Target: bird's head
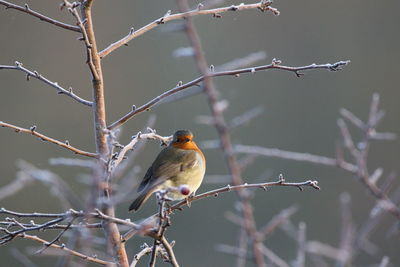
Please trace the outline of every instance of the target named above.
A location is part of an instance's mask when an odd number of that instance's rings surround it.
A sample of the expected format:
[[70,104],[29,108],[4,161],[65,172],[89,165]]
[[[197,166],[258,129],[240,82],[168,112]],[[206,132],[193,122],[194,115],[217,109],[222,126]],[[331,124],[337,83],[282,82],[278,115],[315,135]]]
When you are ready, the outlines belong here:
[[191,131],[187,130],[179,130],[174,133],[173,138],[171,145],[171,146],[182,149],[194,149],[195,147],[198,148],[193,140],[193,135]]

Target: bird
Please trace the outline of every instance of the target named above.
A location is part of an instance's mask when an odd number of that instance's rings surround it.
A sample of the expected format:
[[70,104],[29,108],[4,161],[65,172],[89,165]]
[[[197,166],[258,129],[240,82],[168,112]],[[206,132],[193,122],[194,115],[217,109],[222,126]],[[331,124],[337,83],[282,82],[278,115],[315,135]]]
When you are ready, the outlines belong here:
[[[136,198],[129,207],[129,211],[137,211],[150,196],[157,191],[166,190],[170,190],[165,196],[170,200],[181,200],[186,198],[190,195],[194,195],[201,184],[206,170],[206,160],[204,155],[193,140],[193,133],[188,130],[179,130],[174,133],[173,138],[170,144],[160,152],[152,164],[148,169],[137,190],[138,194]],[[182,190],[175,189],[182,187]]]

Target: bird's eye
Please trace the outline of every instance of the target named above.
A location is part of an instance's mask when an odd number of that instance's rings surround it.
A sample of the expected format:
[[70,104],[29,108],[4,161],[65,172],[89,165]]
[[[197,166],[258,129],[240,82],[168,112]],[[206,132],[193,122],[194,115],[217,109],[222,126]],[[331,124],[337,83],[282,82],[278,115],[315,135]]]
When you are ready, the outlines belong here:
[[188,138],[186,138],[185,141],[188,142],[191,140]]

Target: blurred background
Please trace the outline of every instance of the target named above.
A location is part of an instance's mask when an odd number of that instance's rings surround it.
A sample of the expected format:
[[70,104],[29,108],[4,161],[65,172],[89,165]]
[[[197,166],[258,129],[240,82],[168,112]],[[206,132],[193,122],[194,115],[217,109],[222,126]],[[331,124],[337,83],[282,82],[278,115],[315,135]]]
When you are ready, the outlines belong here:
[[[281,13],[280,17],[255,10],[223,13],[220,19],[209,16],[197,16],[194,20],[199,32],[208,62],[216,66],[263,50],[267,57],[253,65],[269,64],[273,58],[281,59],[284,65],[295,66],[351,60],[351,64],[339,72],[309,71],[301,79],[288,72],[272,71],[243,75],[239,78],[221,77],[214,80],[221,96],[230,103],[225,115],[228,121],[255,107],[263,107],[263,114],[231,132],[233,143],[269,147],[334,157],[336,148],[341,139],[337,124],[340,108],[344,107],[363,119],[367,119],[373,92],[381,95],[381,106],[387,113],[377,130],[400,134],[398,81],[400,56],[399,15],[400,2],[395,0],[379,1],[364,0],[342,1],[279,1],[273,4]],[[247,183],[275,180],[282,172],[288,181],[318,180],[322,191],[308,190],[301,192],[293,188],[274,188],[266,192],[255,190],[254,206],[257,225],[262,226],[281,210],[296,203],[300,210],[290,218],[293,224],[307,223],[307,240],[316,240],[338,247],[340,241],[341,225],[339,196],[347,191],[351,198],[350,206],[355,226],[360,226],[368,217],[375,200],[353,176],[339,169],[261,156],[242,175]],[[111,123],[130,110],[132,105],[138,106],[176,85],[180,81],[187,82],[199,76],[192,57],[175,57],[174,52],[179,48],[189,46],[184,33],[169,31],[176,24],[171,22],[152,30],[109,55],[103,61],[106,90],[107,121]],[[17,11],[0,9],[0,64],[11,65],[16,61],[67,88],[71,86],[77,94],[87,99],[91,97],[90,73],[85,63],[85,51],[77,33],[64,30]],[[0,120],[28,128],[35,124],[38,131],[60,140],[68,140],[72,145],[88,151],[94,151],[92,115],[89,108],[56,93],[54,89],[32,78],[28,83],[23,72],[0,70]],[[226,212],[235,210],[236,194],[229,193],[194,203],[191,208],[175,215],[166,237],[176,241],[175,251],[181,266],[233,266],[237,257],[217,251],[217,244],[236,245],[239,228],[226,219]],[[89,171],[81,168],[49,165],[49,158],[74,157],[72,153],[25,134],[19,134],[3,127],[0,131],[0,188],[16,179],[21,160],[58,174],[84,200],[87,192],[82,186]],[[131,27],[138,28],[162,16],[169,10],[178,12],[174,0],[158,1],[95,1],[94,21],[100,50],[126,35]],[[136,117],[123,126],[120,143],[126,144],[130,138],[145,126],[150,115],[156,115],[155,128],[160,135],[170,135],[177,129],[192,129],[198,144],[218,138],[212,126],[197,123],[199,115],[209,115],[209,107],[204,96],[199,94],[173,103],[166,103]],[[33,182],[17,194],[1,200],[0,206],[16,211],[63,212],[64,207],[44,183]],[[386,254],[394,266],[400,265],[398,232],[389,232],[397,220],[387,213],[370,237],[378,249],[374,255],[364,254],[353,261],[355,267],[377,264]],[[376,142],[371,146],[369,163],[371,173],[377,166],[384,169],[383,177],[399,172],[400,142],[396,140]],[[0,249],[0,257],[4,266],[22,266],[11,248],[16,247],[38,266],[52,266],[55,258],[33,255],[31,247],[38,245],[30,241],[18,239]],[[211,178],[215,175],[227,175],[227,169],[220,150],[204,150],[208,163],[206,181],[197,193],[226,185]],[[268,248],[290,263],[296,256],[296,243],[284,231],[278,230],[264,242]],[[149,142],[135,159],[136,173],[130,181],[140,180],[160,149],[158,142]],[[57,1],[27,1],[30,7],[51,17],[73,24],[75,20],[65,11],[60,11]],[[137,220],[155,212],[156,205],[153,199],[137,214],[127,213],[128,201],[117,205],[117,216]],[[138,238],[128,242],[128,252],[131,256],[139,251],[139,244],[152,241],[146,238]],[[350,128],[356,141],[362,134],[354,128]],[[237,5],[241,1],[225,1],[221,6]],[[15,4],[23,5],[25,1],[13,0]],[[397,177],[392,190],[400,185]],[[195,6],[201,1],[190,1]]]

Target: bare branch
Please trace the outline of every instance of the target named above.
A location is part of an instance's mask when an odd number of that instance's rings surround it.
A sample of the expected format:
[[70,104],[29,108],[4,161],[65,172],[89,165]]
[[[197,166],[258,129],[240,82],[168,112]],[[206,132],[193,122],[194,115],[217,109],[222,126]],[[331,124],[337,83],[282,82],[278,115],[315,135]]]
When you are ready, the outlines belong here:
[[336,71],[340,70],[343,66],[347,65],[351,61],[340,61],[333,64],[313,64],[306,66],[296,67],[286,66],[280,65],[280,61],[275,60],[271,64],[253,67],[227,71],[214,72],[210,72],[193,80],[189,82],[175,87],[169,90],[154,98],[145,104],[137,108],[133,109],[125,115],[119,119],[108,126],[108,129],[111,130],[119,127],[130,119],[136,115],[145,111],[148,111],[154,106],[162,100],[167,97],[181,91],[193,86],[197,85],[202,82],[209,78],[213,77],[228,76],[237,76],[244,73],[254,73],[260,71],[273,69],[289,71],[295,73],[299,78],[302,74],[299,71],[319,69],[324,69],[332,71]]
[[363,121],[356,116],[351,112],[348,110],[344,108],[341,108],[340,110],[340,114],[345,118],[349,120],[351,122],[356,126],[362,130],[364,130],[366,126]]
[[49,164],[52,165],[57,165],[72,166],[76,167],[93,168],[95,163],[91,160],[85,160],[73,158],[64,158],[61,157],[57,158],[50,158],[49,160]]
[[31,76],[32,77],[37,79],[55,88],[56,88],[58,94],[63,94],[70,97],[78,102],[87,106],[92,106],[93,103],[78,96],[74,93],[71,87],[68,90],[60,86],[57,82],[53,82],[48,79],[40,74],[36,71],[32,71],[24,67],[22,63],[16,61],[14,66],[4,65],[0,65],[0,70],[2,69],[17,70],[21,71],[27,74],[27,80],[29,80]]
[[329,258],[333,260],[337,260],[340,256],[341,251],[337,248],[333,247],[330,245],[317,241],[308,241],[306,245],[307,252],[310,253],[323,256]]
[[[85,18],[85,24],[80,16],[77,7],[80,5],[75,2],[71,4],[66,0],[64,0],[64,5],[68,7],[68,10],[71,14],[76,20],[82,34],[82,39],[85,43],[87,54],[87,63],[94,79],[95,80],[102,80],[101,69],[100,65],[95,66],[94,58],[97,57],[97,51],[96,46],[93,29],[91,28],[92,24],[90,22],[90,27],[86,25],[89,23],[88,18]],[[86,2],[83,11],[83,16],[88,16],[91,21],[91,3]],[[89,38],[88,29],[90,32],[90,36]]]
[[142,249],[139,253],[135,254],[131,263],[130,267],[135,267],[138,263],[139,261],[142,257],[151,253],[153,248],[148,246],[145,242],[141,247]]
[[[96,218],[110,222],[113,222],[121,225],[125,225],[129,227],[137,230],[141,230],[142,226],[146,225],[139,225],[130,221],[129,219],[125,220],[110,216],[107,215],[98,210],[94,212],[90,212],[78,211],[71,209],[63,213],[40,213],[36,212],[30,213],[24,213],[12,211],[8,210],[4,208],[0,208],[0,214],[5,214],[17,217],[24,218],[60,218],[64,219],[69,218]],[[43,225],[44,228],[50,225]],[[52,222],[54,225],[58,222]],[[41,229],[39,228],[31,230]]]
[[[74,250],[67,248],[64,244],[60,245],[54,244],[55,243],[48,245],[53,248],[62,250],[69,254],[80,258],[87,261],[103,265],[112,266],[117,266],[115,263],[99,259],[96,257],[88,256]],[[49,244],[49,242],[36,236],[25,234],[19,234],[18,237],[28,239],[44,244],[44,245]]]
[[389,265],[390,261],[389,257],[388,256],[384,256],[381,261],[378,267],[385,267]]
[[2,5],[6,7],[6,9],[14,9],[28,14],[38,18],[42,21],[45,21],[49,23],[65,29],[70,30],[76,32],[80,32],[80,31],[79,27],[67,24],[48,17],[38,12],[33,10],[27,5],[26,3],[24,7],[13,4],[6,1],[0,0],[0,5]]
[[157,134],[153,129],[149,128],[148,127],[149,133],[145,133],[143,134],[140,132],[134,136],[130,142],[121,149],[121,150],[116,157],[112,165],[112,169],[116,168],[122,161],[124,159],[127,152],[134,149],[135,145],[141,140],[157,140],[161,141],[162,145],[166,145],[171,141],[172,137],[173,136],[168,136],[164,137],[160,135]]
[[36,126],[33,126],[29,129],[23,128],[7,123],[0,121],[0,126],[8,128],[13,129],[18,133],[20,132],[30,134],[39,138],[43,140],[41,141],[46,141],[55,144],[71,151],[77,154],[89,157],[96,158],[97,154],[81,150],[70,145],[68,141],[64,142],[62,142],[42,134],[36,131]]
[[274,15],[279,15],[279,11],[275,8],[271,7],[272,1],[265,1],[263,0],[258,3],[250,4],[245,4],[233,5],[229,7],[224,7],[212,9],[205,9],[197,8],[193,10],[188,11],[175,14],[171,14],[168,12],[163,16],[159,18],[137,30],[135,30],[132,28],[126,36],[116,42],[111,44],[106,48],[99,53],[99,57],[103,58],[118,48],[126,44],[130,41],[140,36],[150,30],[160,25],[170,21],[192,17],[198,15],[212,15],[215,17],[220,17],[222,12],[234,11],[238,11],[250,9],[259,9],[264,12],[265,11],[271,11]]
[[257,106],[236,117],[231,120],[228,124],[228,128],[231,130],[238,127],[248,123],[253,119],[257,117],[263,113],[264,112],[264,108],[261,106]]
[[280,267],[289,267],[290,265],[288,264],[274,252],[268,248],[263,244],[262,244],[261,248],[263,255],[264,255],[273,263],[277,266]]
[[172,246],[167,240],[163,235],[161,242],[169,258],[170,263],[175,267],[179,267],[179,265],[176,258],[172,248]]
[[[302,191],[304,187],[311,187],[317,190],[320,190],[320,188],[317,181],[313,180],[307,180],[309,181],[294,183],[296,182],[285,182],[285,180],[280,177],[279,181],[262,183],[252,184],[247,184],[247,183],[239,185],[233,186],[228,185],[224,187],[206,192],[192,197],[190,198],[190,202],[201,199],[209,197],[216,197],[221,193],[235,191],[252,188],[259,188],[264,190],[270,187],[277,186],[295,187]],[[173,211],[187,205],[188,202],[186,200],[182,200],[174,205],[168,209],[168,213]]]
[[8,184],[4,186],[0,187],[0,200],[1,200],[10,196],[11,196],[19,191],[32,182],[33,180],[31,177],[23,175],[18,176],[18,177]]
[[[38,224],[33,221],[32,221],[28,223],[22,223],[18,222],[18,223],[11,221],[0,221],[0,226],[13,227],[15,227],[22,226],[27,228],[40,226]],[[83,229],[81,228],[95,229],[102,228],[102,224],[100,223],[81,223],[77,224],[72,224],[67,228],[72,229]],[[39,229],[48,230],[61,230],[65,229],[69,225],[65,224],[59,224],[55,223],[57,224],[48,225],[41,228]]]
[[[238,144],[233,146],[236,153],[240,153],[253,154],[262,156],[279,158],[291,160],[308,162],[318,164],[335,167],[339,166],[345,170],[354,173],[358,170],[357,166],[347,162],[337,160],[333,158],[307,153],[295,152],[282,150],[275,148],[269,148],[257,146],[251,146]],[[214,148],[218,147],[214,144],[206,144],[208,148]]]
[[294,266],[297,267],[304,267],[305,265],[306,244],[306,225],[304,222],[300,222],[298,229],[298,235],[297,239],[298,246],[297,255]]
[[[185,21],[185,32],[190,44],[193,49],[193,56],[199,73],[205,77],[203,85],[205,97],[206,96],[213,119],[215,129],[217,130],[228,169],[234,186],[237,186],[243,183],[240,167],[233,152],[231,140],[228,127],[223,114],[223,110],[221,107],[221,101],[218,100],[218,92],[213,82],[212,77],[209,76],[210,71],[206,60],[200,39],[191,17],[188,17]],[[266,266],[264,257],[261,251],[261,243],[257,236],[257,230],[252,207],[248,195],[242,190],[236,191],[236,192],[241,204],[240,211],[244,219],[243,229],[244,228],[251,241],[252,255],[253,255],[256,266],[261,267]],[[177,4],[180,12],[187,12],[189,8],[187,0],[177,0]],[[259,3],[266,4],[265,0]]]
[[50,242],[44,243],[43,246],[44,244],[43,248],[42,248],[35,253],[35,254],[39,254],[43,252],[45,250],[50,247],[54,244],[59,241],[63,234],[70,228],[72,224],[75,219],[76,218],[72,218],[72,219],[60,233]]
[[215,71],[225,71],[232,70],[245,67],[250,66],[254,64],[258,61],[264,60],[267,56],[265,52],[263,51],[258,51],[260,52],[255,52],[251,53],[246,56],[239,58],[234,59],[230,61],[215,67]]
[[282,210],[276,215],[263,227],[258,231],[262,238],[264,239],[273,232],[274,232],[277,227],[287,221],[292,215],[298,211],[298,207],[294,205],[290,207]]
[[345,192],[340,195],[341,213],[341,237],[339,250],[339,254],[336,260],[336,266],[341,267],[347,266],[351,261],[353,254],[352,250],[354,241],[355,233],[355,227],[352,220],[351,211],[350,204],[351,206],[351,198],[349,193]]

